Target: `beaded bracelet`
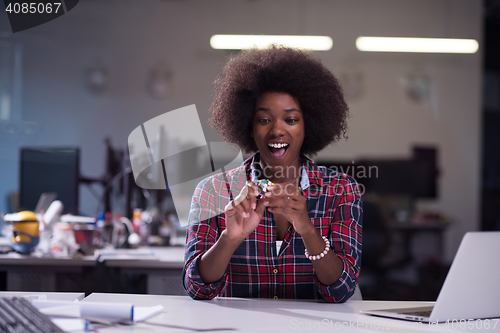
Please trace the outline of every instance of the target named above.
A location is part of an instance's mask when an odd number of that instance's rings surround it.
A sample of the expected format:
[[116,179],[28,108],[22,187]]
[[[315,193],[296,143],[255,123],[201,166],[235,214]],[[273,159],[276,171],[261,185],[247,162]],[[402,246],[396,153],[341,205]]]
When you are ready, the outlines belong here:
[[330,250],[330,243],[326,236],[322,236],[322,237],[325,242],[325,246],[326,244],[324,251],[317,255],[311,256],[308,252],[306,248],[304,255],[310,260],[318,260],[324,257]]

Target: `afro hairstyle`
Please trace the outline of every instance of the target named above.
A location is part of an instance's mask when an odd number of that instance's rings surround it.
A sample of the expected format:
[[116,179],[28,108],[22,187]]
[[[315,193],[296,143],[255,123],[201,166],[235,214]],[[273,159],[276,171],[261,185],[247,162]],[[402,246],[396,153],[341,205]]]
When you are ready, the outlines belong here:
[[347,127],[348,107],[344,99],[341,87],[334,75],[315,58],[311,53],[288,47],[273,45],[265,49],[251,49],[242,51],[228,61],[225,65],[220,76],[215,80],[215,96],[210,109],[211,116],[209,121],[211,126],[215,128],[224,141],[234,143],[247,153],[258,151],[255,140],[251,137],[256,101],[263,93],[271,91],[287,93],[297,99],[301,108],[304,120],[305,136],[301,150],[301,154],[314,155],[331,143],[347,137],[346,131]]

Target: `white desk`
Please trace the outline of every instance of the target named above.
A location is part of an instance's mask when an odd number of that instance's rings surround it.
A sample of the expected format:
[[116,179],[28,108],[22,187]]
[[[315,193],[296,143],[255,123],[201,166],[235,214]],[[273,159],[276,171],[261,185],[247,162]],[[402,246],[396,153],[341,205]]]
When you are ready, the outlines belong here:
[[[152,260],[148,259],[142,259],[133,255],[135,250],[128,250],[120,249],[115,252],[124,254],[123,258],[117,259],[107,258],[104,262],[107,267],[119,268],[123,274],[134,273],[147,274],[147,294],[175,295],[186,295],[182,285],[182,271],[184,263],[184,254],[185,250],[183,246],[175,246],[173,247],[141,247],[139,251],[149,251],[154,254],[156,259]],[[126,257],[127,252],[131,254],[129,258]]]
[[38,257],[30,255],[22,255],[18,253],[11,252],[11,253],[0,255],[0,271],[7,271],[7,290],[11,291],[15,290],[20,291],[37,291],[50,292],[57,291],[57,286],[56,275],[59,273],[66,273],[81,274],[83,267],[90,267],[95,266],[96,262],[94,257],[70,258],[72,257]]
[[[38,291],[51,292],[61,290],[58,284],[58,276],[64,274],[80,274],[84,271],[88,273],[96,270],[97,264],[97,255],[77,258],[69,257],[37,257],[33,255],[23,255],[13,252],[0,255],[0,271],[7,271],[7,291]],[[131,255],[129,259],[107,259],[103,262],[106,267],[117,268],[122,274],[133,273],[147,274],[147,292],[153,294],[170,294],[185,295],[182,285],[181,277],[184,260],[184,247],[150,247],[139,249],[143,251],[149,250],[154,253],[157,259],[149,260]],[[61,289],[64,290],[84,290],[82,286],[71,286],[71,289]],[[132,253],[137,250],[121,250],[117,252],[124,253],[128,252]],[[99,278],[105,279],[106,275]]]
[[[456,329],[448,328],[443,324],[430,326],[427,324],[374,317],[359,314],[359,310],[411,307],[417,305],[428,305],[434,302],[354,301],[348,301],[342,304],[332,304],[303,301],[292,301],[259,299],[219,298],[209,301],[195,301],[186,296],[135,295],[119,294],[105,294],[93,293],[82,301],[111,302],[130,302],[137,306],[151,306],[159,304],[164,305],[164,312],[149,319],[150,322],[200,329],[219,328],[231,328],[238,332],[293,332],[297,331],[316,332],[409,332],[458,332],[463,331],[474,332],[478,329]],[[183,329],[159,327],[143,324],[137,324],[133,326],[110,327],[99,331],[106,332],[187,332]],[[492,320],[490,329],[482,329],[488,332],[500,332],[500,320],[494,329]]]
[[[185,250],[183,246],[176,246],[174,247],[142,247],[136,250],[132,249],[121,249],[102,252],[97,251],[97,254],[102,253],[120,253],[124,255],[121,259],[106,258],[105,261],[106,267],[136,268],[143,269],[143,268],[150,269],[178,269],[182,270],[184,263],[184,254]],[[138,251],[152,253],[156,259],[152,260],[147,259],[143,259],[140,257],[134,257],[134,252]],[[127,259],[127,254],[131,255]]]
[[85,294],[76,292],[72,293],[66,293],[44,292],[4,292],[0,292],[0,297],[17,297],[33,295],[45,295],[48,300],[71,301],[77,300],[81,301],[85,298]]

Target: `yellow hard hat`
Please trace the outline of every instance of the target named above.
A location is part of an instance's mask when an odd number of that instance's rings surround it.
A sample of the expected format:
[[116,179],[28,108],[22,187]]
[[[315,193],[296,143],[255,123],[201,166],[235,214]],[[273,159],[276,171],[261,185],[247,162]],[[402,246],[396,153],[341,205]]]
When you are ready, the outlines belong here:
[[11,222],[38,222],[38,220],[35,213],[31,211],[23,211],[13,214],[8,214],[8,220],[6,214],[5,219]]

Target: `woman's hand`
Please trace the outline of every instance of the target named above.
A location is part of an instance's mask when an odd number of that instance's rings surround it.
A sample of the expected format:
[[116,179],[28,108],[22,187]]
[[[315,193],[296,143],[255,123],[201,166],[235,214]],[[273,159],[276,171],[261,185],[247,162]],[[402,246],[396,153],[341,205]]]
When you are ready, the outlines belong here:
[[255,230],[259,224],[263,216],[265,208],[263,200],[256,201],[258,194],[258,187],[252,182],[247,182],[236,198],[229,203],[225,208],[225,216],[226,228],[212,247],[208,251],[203,254],[198,262],[198,268],[201,278],[206,285],[220,280],[224,275],[234,252],[247,236]]
[[307,200],[297,186],[294,183],[285,185],[276,184],[268,187],[269,192],[261,200],[270,207],[267,209],[274,214],[281,214],[293,225],[295,230],[301,235],[316,231],[309,217],[307,209]]
[[256,199],[259,194],[257,185],[250,181],[251,182],[247,182],[237,197],[233,200],[225,207],[226,225],[226,229],[224,232],[229,240],[241,242],[251,233],[257,228],[263,216],[265,208],[264,200],[260,200],[257,204]]

